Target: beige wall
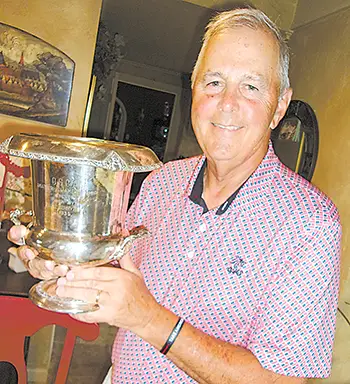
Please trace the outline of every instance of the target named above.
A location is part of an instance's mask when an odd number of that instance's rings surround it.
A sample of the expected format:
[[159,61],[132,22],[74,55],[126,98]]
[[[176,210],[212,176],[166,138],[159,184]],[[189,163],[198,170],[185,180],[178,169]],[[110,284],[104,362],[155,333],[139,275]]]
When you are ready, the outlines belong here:
[[244,1],[238,0],[183,0],[183,1],[195,4],[201,6],[216,9],[229,9],[233,7],[237,4],[245,3],[250,4],[265,12],[270,18],[276,22],[279,27],[285,30],[290,30],[294,17],[297,5],[299,0],[248,0]]
[[350,69],[350,8],[334,14],[296,30],[291,39],[290,44],[292,53],[291,72],[291,80],[294,90],[294,99],[301,99],[306,101],[315,109],[318,120],[320,131],[320,142],[319,155],[313,182],[333,199],[340,211],[343,228],[342,283],[342,292],[350,300],[349,277],[350,257],[348,248],[350,229],[350,206],[349,202],[350,190],[350,173],[348,169],[350,149],[350,89],[349,85]]
[[293,23],[293,28],[304,25],[327,15],[338,11],[342,9],[350,6],[350,0],[299,0],[295,16]]
[[32,34],[51,44],[65,53],[76,63],[67,127],[61,128],[50,125],[12,117],[0,114],[0,140],[18,131],[81,135],[90,82],[93,57],[98,24],[101,8],[102,0],[62,0],[58,1],[52,0],[0,0],[0,22],[16,27]]
[[[348,37],[350,33],[350,8],[348,7],[296,29],[290,41],[292,54],[291,71],[291,80],[294,90],[294,99],[302,99],[309,103],[314,109],[318,118],[320,133],[320,142],[319,155],[313,180],[317,186],[331,197],[339,209],[343,228],[341,275],[341,289],[339,306],[344,314],[350,319],[350,306],[346,303],[350,301],[350,256],[349,252],[350,216],[350,173],[348,169],[350,149],[350,89],[349,85],[350,75],[350,41]],[[349,383],[350,371],[349,361],[350,355],[350,327],[338,311],[337,320],[337,328],[333,356],[332,376],[326,380],[310,380],[310,384],[315,383],[344,384]],[[314,17],[312,3],[316,6],[316,0],[301,0],[297,13],[296,21],[303,19],[307,20]],[[332,2],[325,0],[317,0],[317,4],[321,10]]]

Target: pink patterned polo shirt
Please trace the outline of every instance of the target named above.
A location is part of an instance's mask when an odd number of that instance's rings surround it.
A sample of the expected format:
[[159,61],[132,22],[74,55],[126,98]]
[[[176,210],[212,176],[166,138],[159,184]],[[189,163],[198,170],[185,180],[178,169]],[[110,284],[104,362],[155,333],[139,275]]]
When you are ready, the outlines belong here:
[[[302,377],[326,377],[330,372],[339,284],[339,267],[341,230],[338,213],[332,202],[314,186],[288,169],[279,161],[270,145],[269,151],[257,169],[240,190],[236,197],[224,213],[219,215],[214,209],[203,214],[203,208],[191,200],[189,196],[205,158],[197,157],[168,163],[161,169],[154,172],[145,180],[139,195],[128,214],[128,228],[143,224],[151,231],[151,237],[137,241],[132,250],[133,259],[142,272],[147,286],[158,302],[203,332],[221,340],[247,348],[254,354],[263,367],[279,374]],[[112,356],[113,366],[113,383],[195,383],[195,381],[178,368],[165,356],[149,344],[130,332],[120,329],[117,334]]]

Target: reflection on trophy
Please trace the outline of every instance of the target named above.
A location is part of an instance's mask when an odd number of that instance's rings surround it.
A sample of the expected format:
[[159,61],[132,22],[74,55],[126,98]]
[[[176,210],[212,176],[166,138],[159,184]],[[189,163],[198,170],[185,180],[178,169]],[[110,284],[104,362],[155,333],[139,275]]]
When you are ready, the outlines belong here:
[[[33,195],[33,217],[29,234],[25,240],[26,244],[36,249],[39,253],[39,257],[53,260],[57,263],[71,266],[96,266],[119,260],[129,248],[130,242],[147,234],[147,228],[137,227],[128,232],[124,226],[130,192],[133,172],[147,172],[158,168],[162,165],[156,155],[148,148],[136,145],[92,139],[60,136],[48,136],[29,134],[20,134],[11,137],[0,144],[0,152],[11,155],[30,159]],[[98,305],[68,298],[61,298],[55,295],[56,279],[41,282],[33,286],[29,293],[31,300],[39,306],[54,311],[68,313],[78,313],[98,310]],[[11,218],[15,225],[19,223],[18,216],[21,212],[12,212]]]

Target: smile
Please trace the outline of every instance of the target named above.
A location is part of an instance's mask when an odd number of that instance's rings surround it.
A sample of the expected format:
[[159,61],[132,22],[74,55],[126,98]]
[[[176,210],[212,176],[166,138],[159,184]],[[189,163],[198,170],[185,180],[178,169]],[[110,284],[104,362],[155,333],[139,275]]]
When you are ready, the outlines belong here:
[[215,123],[211,123],[216,127],[217,127],[221,129],[224,129],[230,131],[236,131],[244,127],[240,126],[228,125],[217,124]]

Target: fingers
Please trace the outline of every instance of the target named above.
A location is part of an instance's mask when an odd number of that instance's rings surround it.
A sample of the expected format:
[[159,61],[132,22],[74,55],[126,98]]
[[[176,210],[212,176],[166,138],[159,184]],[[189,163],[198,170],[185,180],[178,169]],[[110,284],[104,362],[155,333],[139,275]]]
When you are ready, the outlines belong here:
[[55,272],[55,268],[57,271],[57,267],[53,261],[49,261],[38,258],[34,258],[27,264],[28,266],[28,270],[34,277],[46,280],[49,279],[54,278],[62,275],[57,275]]
[[105,303],[109,296],[108,292],[101,289],[88,289],[81,287],[74,287],[66,285],[58,285],[56,291],[56,295],[63,297],[68,297],[79,300],[83,300],[83,301],[101,306]]
[[[69,269],[68,267],[69,266],[56,264],[52,261],[47,261],[46,259],[45,264],[46,268],[47,268],[52,271],[55,277],[60,277],[64,276],[68,273]],[[54,265],[54,268],[52,269],[51,265],[49,268],[48,265],[50,263]]]
[[26,264],[29,260],[33,260],[37,255],[39,253],[35,250],[26,246],[22,246],[18,248],[17,249],[17,254],[22,261]]
[[8,232],[8,239],[12,242],[18,245],[23,245],[23,240],[27,235],[29,231],[28,230],[25,226],[21,225],[19,226],[12,226]]
[[23,246],[23,240],[27,235],[29,231],[25,226],[21,225],[19,226],[12,226],[8,233],[8,239],[14,243],[22,246],[17,249],[17,254],[33,277],[45,280],[62,276],[66,275],[68,271],[68,267],[64,265],[58,265],[53,261],[37,258],[38,252],[34,249],[27,246]]
[[54,261],[46,260],[41,259],[37,257],[38,253],[37,251],[33,249],[26,246],[22,246],[17,249],[17,254],[27,268],[29,272],[33,277],[45,280],[58,277],[63,276],[68,272],[68,267],[63,265],[57,265]]
[[[119,272],[120,274],[120,269],[112,267],[102,267],[86,268],[82,268],[76,267],[78,268],[73,268],[67,273],[66,277],[67,281],[73,281],[86,280],[91,283],[91,281],[95,280],[100,281],[110,281],[116,279]],[[92,289],[94,287],[88,286]]]

